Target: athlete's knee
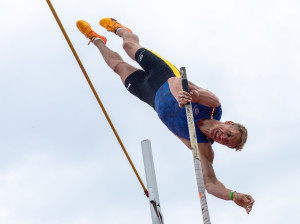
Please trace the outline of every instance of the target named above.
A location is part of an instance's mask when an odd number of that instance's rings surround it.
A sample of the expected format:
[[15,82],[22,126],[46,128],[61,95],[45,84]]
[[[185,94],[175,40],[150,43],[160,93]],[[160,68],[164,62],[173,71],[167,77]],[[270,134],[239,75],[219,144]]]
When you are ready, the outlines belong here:
[[115,63],[112,68],[114,72],[120,75],[123,71],[124,70],[126,69],[126,65],[129,65],[125,62],[123,61],[119,61]]

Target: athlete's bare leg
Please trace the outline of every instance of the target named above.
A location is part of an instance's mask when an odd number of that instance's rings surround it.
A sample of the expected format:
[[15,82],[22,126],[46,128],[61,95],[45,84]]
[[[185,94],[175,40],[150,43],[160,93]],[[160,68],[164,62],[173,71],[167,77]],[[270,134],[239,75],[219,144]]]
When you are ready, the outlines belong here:
[[[119,54],[113,51],[106,46],[102,40],[99,39],[94,41],[94,44],[99,50],[108,66],[116,73],[119,75],[123,83],[124,84],[127,77],[134,72],[138,70],[138,69],[131,65],[123,61],[123,60]],[[130,52],[131,53],[132,49]]]
[[142,48],[142,47],[139,43],[139,39],[137,35],[129,32],[125,29],[119,29],[116,34],[122,38],[123,40],[123,47],[126,52],[131,59],[135,60],[135,55],[138,49]]

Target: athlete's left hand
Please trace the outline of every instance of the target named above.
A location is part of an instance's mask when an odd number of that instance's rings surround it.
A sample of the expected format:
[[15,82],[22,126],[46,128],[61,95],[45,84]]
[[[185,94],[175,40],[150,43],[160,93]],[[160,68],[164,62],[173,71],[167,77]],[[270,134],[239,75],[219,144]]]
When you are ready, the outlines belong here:
[[192,101],[192,97],[193,93],[191,93],[193,92],[189,93],[185,91],[179,91],[178,94],[177,99],[179,106],[180,107],[182,108],[183,107],[187,104],[191,102]]

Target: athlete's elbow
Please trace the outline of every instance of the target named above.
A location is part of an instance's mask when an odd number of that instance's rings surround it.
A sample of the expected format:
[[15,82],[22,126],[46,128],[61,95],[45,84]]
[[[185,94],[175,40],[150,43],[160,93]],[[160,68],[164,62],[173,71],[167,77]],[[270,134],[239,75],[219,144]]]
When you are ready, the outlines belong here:
[[218,190],[218,188],[217,179],[215,178],[211,178],[213,179],[209,179],[209,181],[206,181],[205,184],[206,191],[210,194],[215,195]]
[[212,194],[213,190],[213,183],[205,183],[205,187],[206,191],[210,194]]

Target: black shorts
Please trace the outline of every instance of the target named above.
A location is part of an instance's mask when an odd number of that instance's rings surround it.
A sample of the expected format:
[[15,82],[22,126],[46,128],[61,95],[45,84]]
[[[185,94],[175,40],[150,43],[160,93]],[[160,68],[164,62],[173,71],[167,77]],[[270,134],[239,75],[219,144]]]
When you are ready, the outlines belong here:
[[155,109],[155,96],[158,89],[171,77],[176,77],[174,76],[180,77],[179,71],[172,64],[153,52],[144,48],[140,48],[135,54],[135,58],[138,63],[144,70],[138,70],[129,75],[125,81],[125,86],[129,92],[130,92],[141,100],[145,102],[151,106]]

